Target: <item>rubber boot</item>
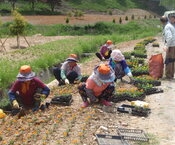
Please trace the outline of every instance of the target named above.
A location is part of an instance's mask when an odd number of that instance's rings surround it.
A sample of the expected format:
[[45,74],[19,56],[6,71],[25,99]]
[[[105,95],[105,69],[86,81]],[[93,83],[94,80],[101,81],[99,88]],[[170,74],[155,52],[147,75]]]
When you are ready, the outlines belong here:
[[109,101],[105,100],[102,100],[101,103],[106,106],[111,106],[112,105]]
[[96,53],[96,55],[102,62],[102,57],[100,53]]
[[89,102],[87,101],[85,102],[83,102],[83,105],[82,103],[81,108],[85,108],[89,106]]

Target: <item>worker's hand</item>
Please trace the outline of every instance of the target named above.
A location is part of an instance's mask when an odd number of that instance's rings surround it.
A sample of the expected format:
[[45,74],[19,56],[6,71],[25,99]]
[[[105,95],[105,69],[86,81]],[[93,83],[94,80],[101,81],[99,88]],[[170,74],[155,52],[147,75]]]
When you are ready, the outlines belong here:
[[165,47],[162,49],[166,52],[169,50],[167,49],[169,48]]
[[131,78],[133,77],[132,73],[130,71],[127,75]]
[[44,94],[39,93],[35,93],[34,95],[34,99],[38,101],[46,98],[46,95]]
[[65,79],[65,84],[70,84],[68,79]]
[[81,79],[75,79],[74,83],[79,84],[81,81]]
[[19,109],[19,105],[17,101],[15,100],[13,100],[12,104],[14,109]]
[[108,56],[109,52],[110,51],[106,51],[104,55],[107,56]]

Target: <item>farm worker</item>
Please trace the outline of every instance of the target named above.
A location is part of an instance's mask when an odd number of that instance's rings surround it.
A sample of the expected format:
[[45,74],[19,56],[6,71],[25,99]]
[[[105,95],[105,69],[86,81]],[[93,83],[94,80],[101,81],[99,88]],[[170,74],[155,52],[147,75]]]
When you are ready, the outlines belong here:
[[168,16],[169,21],[164,27],[163,31],[163,35],[165,42],[165,46],[164,50],[166,50],[165,65],[165,75],[167,79],[173,79],[174,77],[175,67],[174,69],[175,62],[174,64],[175,60],[175,27],[173,26],[175,22],[175,13],[170,13]]
[[86,82],[81,83],[78,87],[79,93],[83,101],[82,108],[88,107],[89,103],[101,102],[102,104],[106,106],[110,106],[112,105],[110,101],[110,100],[113,95],[115,90],[115,86],[114,82],[115,76],[113,69],[107,64],[102,63],[94,68],[93,72],[86,81]]
[[11,104],[12,102],[12,107],[15,109],[20,109],[18,108],[23,107],[26,109],[33,109],[33,111],[35,111],[39,109],[41,101],[47,97],[50,93],[50,89],[40,80],[37,78],[29,65],[23,65],[22,67],[21,65],[19,72],[17,76],[17,79],[12,86],[9,91],[8,94]]
[[161,24],[162,23],[164,29],[165,26],[168,22],[168,18],[166,16],[162,16],[160,19]]
[[77,55],[75,54],[70,54],[69,56],[64,63],[63,63],[61,67],[54,67],[53,69],[53,73],[56,79],[58,80],[60,86],[61,85],[70,84],[70,83],[72,84],[76,82],[80,82],[82,78],[80,66],[76,63],[78,62]]
[[105,44],[100,47],[100,52],[97,52],[96,55],[101,61],[104,59],[109,59],[110,57],[110,55],[112,51],[112,48],[113,44],[112,46],[113,42],[111,40],[107,40]]
[[111,54],[111,58],[109,60],[109,64],[113,69],[115,73],[115,78],[116,76],[115,81],[118,79],[121,79],[122,81],[122,79],[126,74],[132,81],[132,78],[133,76],[131,71],[127,64],[124,56],[120,50],[118,49],[114,49],[116,50],[113,50]]

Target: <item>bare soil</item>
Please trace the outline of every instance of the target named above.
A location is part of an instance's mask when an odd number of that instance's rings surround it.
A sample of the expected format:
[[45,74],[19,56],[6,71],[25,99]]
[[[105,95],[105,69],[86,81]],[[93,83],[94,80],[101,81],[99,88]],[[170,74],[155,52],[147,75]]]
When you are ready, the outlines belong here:
[[[51,16],[24,16],[25,20],[32,24],[48,25],[57,24],[66,24],[66,19],[69,18],[69,24],[74,25],[95,24],[94,23],[101,21],[112,22],[115,18],[116,23],[118,23],[120,18],[125,22],[126,15],[128,18],[128,20],[130,20],[132,15],[134,15],[134,18],[137,19],[142,19],[146,16],[148,19],[150,15],[153,16],[157,16],[157,14],[143,10],[139,9],[130,9],[126,11],[119,11],[118,9],[116,12],[115,10],[113,15],[103,14],[85,14],[81,17],[69,17],[65,15]],[[2,16],[1,19],[2,22],[8,22],[13,20],[13,17],[11,16]]]
[[[170,81],[162,80],[162,85],[160,86],[164,91],[164,93],[155,94],[146,96],[145,101],[148,102],[152,113],[147,117],[141,117],[123,113],[116,112],[110,113],[106,112],[101,104],[96,104],[84,109],[80,108],[82,101],[77,91],[77,85],[72,86],[60,87],[57,86],[57,81],[55,80],[47,85],[51,88],[51,93],[49,97],[46,101],[49,101],[53,97],[64,92],[73,94],[73,103],[69,106],[52,105],[43,112],[41,111],[35,113],[31,112],[25,116],[20,118],[8,115],[3,119],[0,120],[0,143],[5,145],[9,144],[20,145],[22,144],[27,145],[91,145],[97,145],[97,141],[95,135],[96,133],[116,135],[117,127],[137,129],[143,129],[150,137],[150,143],[146,142],[145,144],[158,145],[171,145],[175,144],[175,116],[174,118],[175,100],[174,94],[175,88],[175,80]],[[46,37],[38,35],[26,38],[30,41],[30,45],[42,44],[51,41],[62,39],[68,39],[70,36],[64,37],[59,36],[53,37]],[[90,61],[80,64],[82,69],[82,74],[91,74],[94,66],[101,62],[94,56]],[[160,45],[160,47],[152,47],[151,43],[146,48],[148,52],[148,60],[152,54],[162,53],[165,57],[165,53],[163,50],[163,44],[160,36],[156,36],[156,40]],[[135,45],[142,40],[136,40],[117,44],[115,48],[119,48],[123,52],[128,51],[132,51]],[[10,51],[14,51],[13,47],[16,46],[16,40],[13,38],[9,38],[5,44],[6,53],[0,53],[4,55]],[[131,104],[127,101],[114,103],[115,108],[123,104]],[[125,87],[133,87],[120,82],[115,85]],[[27,47],[26,41],[22,41],[22,45]],[[140,144],[131,142],[130,144]]]

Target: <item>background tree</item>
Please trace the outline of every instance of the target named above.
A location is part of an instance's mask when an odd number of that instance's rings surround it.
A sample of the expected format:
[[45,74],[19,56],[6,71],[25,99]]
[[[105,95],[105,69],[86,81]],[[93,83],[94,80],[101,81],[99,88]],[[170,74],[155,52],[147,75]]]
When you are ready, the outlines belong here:
[[61,0],[47,0],[47,2],[50,6],[52,12],[54,12],[55,6],[61,6]]
[[[24,35],[22,36],[24,36],[25,28],[26,28],[26,24],[27,24],[25,19],[20,13],[15,10],[12,12],[13,18],[14,16],[14,21],[12,23],[9,27],[10,31],[10,34],[13,35],[17,36],[17,48],[20,48],[20,36]],[[25,40],[27,41],[26,38]]]
[[36,0],[29,0],[29,1],[31,4],[32,11],[36,10],[35,9],[35,3],[38,1]]
[[175,0],[160,0],[160,6],[164,6],[167,10],[174,10],[175,8]]
[[9,0],[11,4],[12,8],[12,10],[15,10],[15,5],[17,1],[18,0]]

